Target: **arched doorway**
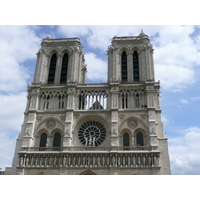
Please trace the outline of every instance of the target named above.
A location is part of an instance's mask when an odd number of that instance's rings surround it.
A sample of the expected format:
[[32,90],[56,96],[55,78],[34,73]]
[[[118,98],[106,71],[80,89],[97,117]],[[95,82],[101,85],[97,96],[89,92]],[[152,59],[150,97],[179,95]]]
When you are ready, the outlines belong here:
[[89,170],[87,170],[83,172],[79,175],[98,175],[93,172]]

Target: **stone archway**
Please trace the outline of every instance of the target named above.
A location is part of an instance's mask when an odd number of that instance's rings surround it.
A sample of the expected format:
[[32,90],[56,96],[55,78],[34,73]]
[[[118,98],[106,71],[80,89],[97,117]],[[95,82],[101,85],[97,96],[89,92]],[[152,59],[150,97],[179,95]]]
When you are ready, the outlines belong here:
[[83,172],[79,175],[98,175],[93,172],[89,170],[87,170]]

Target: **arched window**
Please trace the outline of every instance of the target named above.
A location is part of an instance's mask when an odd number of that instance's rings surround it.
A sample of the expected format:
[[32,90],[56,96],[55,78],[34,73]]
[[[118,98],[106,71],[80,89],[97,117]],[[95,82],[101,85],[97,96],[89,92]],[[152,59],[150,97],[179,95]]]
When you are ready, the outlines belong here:
[[68,65],[68,55],[66,52],[63,57],[62,64],[61,74],[60,79],[60,84],[65,84],[67,79],[67,75]]
[[134,51],[133,56],[133,72],[134,82],[138,82],[139,80],[139,60],[137,51]]
[[57,57],[55,53],[54,53],[51,58],[49,70],[48,83],[49,84],[54,84],[54,80],[55,76],[56,65]]
[[123,51],[121,58],[121,68],[122,78],[122,82],[127,82],[127,56],[125,51]]
[[126,147],[126,149],[125,147],[124,149],[123,147],[124,150],[129,150],[129,148],[127,148],[127,147],[131,146],[130,145],[129,133],[128,135],[128,133],[124,133],[123,136],[123,146]]
[[47,141],[47,134],[45,133],[43,133],[40,138],[40,146],[39,144],[40,150],[39,148],[40,151],[45,150],[46,145]]
[[138,132],[136,136],[137,146],[144,146],[143,134],[139,132],[139,134]]
[[53,145],[53,147],[60,147],[61,143],[61,134],[60,133],[56,133],[54,136]]

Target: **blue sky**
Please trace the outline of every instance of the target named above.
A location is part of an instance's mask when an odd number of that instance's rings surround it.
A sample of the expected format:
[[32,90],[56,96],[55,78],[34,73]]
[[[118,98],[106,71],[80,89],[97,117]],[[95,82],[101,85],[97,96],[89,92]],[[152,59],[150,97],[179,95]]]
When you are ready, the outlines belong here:
[[87,77],[87,82],[106,82],[107,78],[107,50],[114,36],[123,36],[138,35],[142,29],[150,37],[154,50],[154,61],[156,81],[160,80],[161,86],[161,98],[162,120],[164,124],[164,129],[168,137],[172,174],[200,174],[200,121],[199,121],[200,107],[200,26],[189,25],[185,26],[174,25],[170,26],[131,25],[95,26],[85,25],[51,26],[23,26],[0,26],[0,53],[1,57],[0,62],[0,110],[0,119],[1,123],[0,130],[0,169],[11,166],[13,157],[16,139],[20,131],[23,120],[26,103],[26,93],[27,85],[32,83],[36,59],[36,54],[40,48],[40,44],[43,38],[50,34],[54,38],[79,37],[82,44],[88,70]]

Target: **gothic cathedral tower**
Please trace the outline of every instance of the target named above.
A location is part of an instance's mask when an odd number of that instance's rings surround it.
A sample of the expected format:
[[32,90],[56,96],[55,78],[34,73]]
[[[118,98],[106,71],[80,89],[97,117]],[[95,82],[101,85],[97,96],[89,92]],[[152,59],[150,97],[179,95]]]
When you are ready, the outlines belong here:
[[167,138],[163,131],[161,119],[161,111],[159,103],[159,94],[160,86],[159,82],[155,82],[154,73],[153,50],[147,35],[142,32],[137,36],[123,37],[114,37],[111,44],[108,49],[108,83],[90,84],[85,82],[87,69],[79,38],[53,39],[49,36],[41,42],[41,48],[37,54],[37,61],[33,83],[28,88],[28,96],[23,125],[17,141],[12,167],[12,173],[21,175],[38,174],[77,175],[81,174],[114,175],[158,175],[171,174],[168,150]]

